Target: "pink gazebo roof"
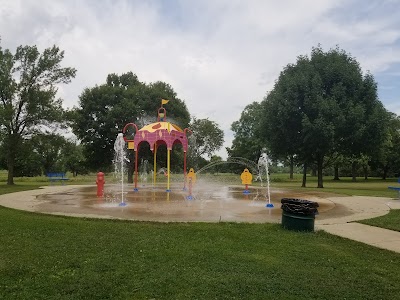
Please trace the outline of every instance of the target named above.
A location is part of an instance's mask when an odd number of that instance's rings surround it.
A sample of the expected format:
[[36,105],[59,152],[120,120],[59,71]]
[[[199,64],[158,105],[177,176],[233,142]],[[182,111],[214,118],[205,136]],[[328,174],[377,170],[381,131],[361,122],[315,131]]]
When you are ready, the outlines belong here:
[[[188,141],[186,135],[186,130],[183,130],[178,126],[169,122],[160,121],[160,122],[153,123],[145,126],[136,132],[133,140],[135,149],[143,142],[148,142],[150,146],[150,150],[153,151],[156,144],[167,144],[167,149],[172,150],[173,145],[177,143],[181,143],[183,147],[184,152],[186,152],[188,147]],[[132,125],[137,126],[131,123],[125,126],[124,132],[128,125]],[[130,140],[126,140],[129,142]]]

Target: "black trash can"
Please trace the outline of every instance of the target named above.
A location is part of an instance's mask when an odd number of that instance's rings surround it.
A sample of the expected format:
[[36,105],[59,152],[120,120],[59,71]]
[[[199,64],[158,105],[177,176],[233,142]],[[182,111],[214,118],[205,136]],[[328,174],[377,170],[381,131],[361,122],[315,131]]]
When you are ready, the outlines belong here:
[[300,231],[314,231],[315,216],[318,212],[317,208],[319,205],[317,202],[300,199],[286,198],[281,198],[282,220],[282,227],[289,230]]

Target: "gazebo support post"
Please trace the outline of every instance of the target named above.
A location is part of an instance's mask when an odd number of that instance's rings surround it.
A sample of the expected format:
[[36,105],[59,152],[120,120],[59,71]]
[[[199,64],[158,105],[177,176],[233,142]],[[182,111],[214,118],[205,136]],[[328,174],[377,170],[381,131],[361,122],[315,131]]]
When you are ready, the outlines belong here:
[[170,154],[171,150],[169,149],[167,149],[167,190],[165,191],[169,192],[171,191],[170,188]]
[[185,192],[186,188],[186,173],[187,175],[186,171],[187,167],[186,162],[186,151],[184,151],[184,185],[183,189]]
[[138,179],[138,159],[139,145],[137,145],[135,151],[135,174],[134,191],[138,191],[137,185]]
[[154,189],[156,185],[157,175],[157,167],[156,163],[157,155],[157,143],[155,143],[153,152],[154,154],[154,168],[153,181],[154,185],[153,183],[153,187]]

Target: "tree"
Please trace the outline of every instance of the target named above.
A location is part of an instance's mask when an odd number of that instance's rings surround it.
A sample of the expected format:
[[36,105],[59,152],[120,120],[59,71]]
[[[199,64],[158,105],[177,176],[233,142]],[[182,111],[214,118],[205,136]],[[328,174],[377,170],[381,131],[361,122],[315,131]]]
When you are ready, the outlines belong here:
[[304,56],[299,56],[296,63],[288,65],[281,73],[273,89],[263,101],[265,112],[265,137],[269,142],[272,151],[282,155],[295,155],[306,164],[316,163],[318,174],[318,187],[323,188],[323,168],[331,163],[336,154],[353,155],[359,157],[363,154],[369,155],[383,142],[382,134],[386,125],[383,106],[377,96],[375,82],[370,74],[363,75],[357,61],[343,50],[337,48],[324,52],[319,46],[312,49],[310,57]]
[[[187,127],[190,120],[189,112],[184,102],[178,98],[176,94],[170,85],[159,81],[154,83],[147,84],[140,82],[137,76],[131,72],[120,75],[112,74],[107,76],[106,83],[92,88],[88,88],[83,91],[79,98],[79,107],[70,112],[71,126],[75,134],[80,140],[84,148],[84,152],[87,168],[94,171],[103,170],[111,170],[114,149],[113,147],[117,134],[122,131],[124,125],[131,122],[135,123],[140,127],[148,123],[155,122],[157,110],[160,106],[162,98],[171,100],[166,106],[168,120],[174,120],[179,126],[183,128]],[[129,170],[130,174],[134,171],[131,162]],[[131,160],[133,163],[132,153],[130,153]],[[147,160],[151,161],[150,155]]]
[[224,140],[224,133],[219,127],[217,123],[208,119],[198,119],[194,117],[190,125],[190,128],[193,133],[194,138],[195,137],[197,152],[199,156],[207,155],[210,158],[214,152],[218,150],[222,147]]
[[217,164],[215,166],[211,168],[210,172],[214,174],[215,173],[216,173],[220,172],[221,166],[218,164],[223,162],[222,157],[216,155],[212,155],[214,156],[211,156],[210,160],[210,164],[213,163]]
[[[22,140],[19,149],[18,153],[16,155],[14,170],[14,176],[19,177],[23,176],[28,177],[38,176],[42,175],[42,169],[40,157],[38,153],[36,152],[32,142],[29,138],[28,140]],[[0,144],[0,169],[7,169],[7,161],[6,148],[4,144]]]
[[262,104],[254,102],[245,107],[241,114],[240,119],[232,123],[231,129],[234,133],[234,137],[231,148],[226,148],[230,158],[231,157],[242,157],[257,162],[264,147],[266,147],[265,139],[261,138],[261,123],[263,116]]
[[389,118],[387,112],[378,98],[377,93],[377,86],[372,75],[368,73],[364,76],[358,91],[358,98],[357,98],[344,106],[344,112],[347,122],[339,125],[339,131],[344,134],[338,140],[338,152],[352,159],[352,173],[353,181],[356,181],[356,168],[358,163],[364,166],[364,171],[368,169],[367,165],[370,157],[374,157],[378,155],[381,148],[385,142],[389,123]]
[[400,175],[400,156],[399,152],[400,146],[400,117],[393,113],[387,111],[389,121],[389,125],[385,136],[385,140],[383,144],[379,149],[378,155],[374,156],[373,155],[372,164],[375,168],[379,170],[383,180],[387,178],[390,171],[394,174]]
[[[28,177],[37,176],[50,172],[71,171],[75,177],[78,173],[82,174],[86,173],[84,158],[82,151],[82,146],[66,139],[62,136],[57,134],[38,134],[29,139],[24,139],[21,143],[20,150],[16,157],[15,169],[14,176],[26,176]],[[6,162],[5,157],[0,156],[0,170],[3,166],[6,167]],[[2,151],[3,146],[0,142],[0,153],[1,155],[5,151]]]
[[75,76],[76,70],[72,68],[62,68],[61,64],[65,53],[55,46],[45,49],[41,54],[36,46],[19,46],[14,55],[7,49],[0,49],[0,130],[3,136],[7,158],[7,163],[8,175],[7,184],[11,185],[14,184],[14,176],[15,160],[19,152],[23,139],[31,136],[41,131],[43,127],[51,126],[55,122],[62,122],[63,110],[61,106],[61,99],[55,99],[57,91],[57,84],[64,83],[69,83],[71,79]]
[[[304,91],[304,87],[310,86],[310,68],[307,57],[299,56],[297,65],[290,64],[282,71],[276,84],[273,90],[267,94],[262,103],[264,108],[261,134],[268,143],[269,148],[274,156],[282,160],[290,162],[290,171],[293,170],[295,156],[298,161],[303,161],[303,181],[302,186],[306,187],[306,176],[308,165],[311,165],[311,159],[305,155],[308,152],[307,145],[302,142],[302,130],[303,126],[302,121],[303,114],[302,109],[302,104],[309,91]],[[291,171],[291,178],[293,177]]]
[[[304,162],[304,173],[306,172],[308,159],[301,157],[301,152],[299,148],[301,144],[301,138],[300,134],[302,125],[301,122],[301,113],[295,103],[296,96],[302,96],[298,91],[298,87],[306,84],[307,80],[307,66],[301,61],[303,58],[299,57],[300,62],[299,67],[304,69],[302,75],[296,74],[299,73],[293,65],[289,65],[283,70],[275,87],[262,102],[262,106],[264,107],[262,123],[261,135],[266,141],[273,156],[284,161],[289,161],[290,167],[290,178],[293,179],[293,171],[295,158]],[[307,179],[304,175],[303,180]],[[305,182],[302,183],[305,187]]]
[[334,172],[334,176],[333,180],[337,180],[336,181],[340,180],[339,175],[339,169],[341,165],[343,165],[345,159],[343,155],[336,155],[336,159],[333,162]]
[[65,141],[64,146],[61,151],[61,159],[65,170],[71,171],[75,178],[78,174],[83,174],[87,173],[85,158],[83,154],[83,146],[72,141]]
[[53,172],[66,171],[62,161],[62,150],[64,149],[67,142],[63,136],[56,134],[37,134],[31,139],[31,143],[34,151],[38,157],[41,165],[43,174]]

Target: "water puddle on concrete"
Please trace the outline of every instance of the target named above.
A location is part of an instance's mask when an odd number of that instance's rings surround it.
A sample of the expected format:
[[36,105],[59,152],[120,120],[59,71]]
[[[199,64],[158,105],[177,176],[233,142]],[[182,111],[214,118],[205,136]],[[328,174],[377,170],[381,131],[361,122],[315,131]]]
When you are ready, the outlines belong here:
[[[91,187],[73,188],[66,193],[44,194],[36,197],[41,203],[36,208],[37,212],[96,217],[117,218],[135,220],[172,222],[190,222],[194,221],[207,222],[231,221],[235,222],[278,223],[281,219],[281,214],[280,202],[281,198],[297,198],[319,202],[319,214],[317,218],[324,218],[325,214],[330,216],[335,215],[336,205],[327,198],[333,194],[317,193],[307,193],[293,192],[282,189],[271,189],[271,203],[275,204],[273,208],[266,208],[267,201],[265,188],[251,187],[249,195],[243,194],[243,186],[226,186],[214,183],[192,188],[193,200],[187,200],[188,191],[183,191],[182,187],[177,184],[171,186],[171,192],[166,192],[165,187],[159,186],[154,188],[150,186],[140,187],[138,192],[133,192],[133,185],[124,185],[124,206],[120,206],[121,200],[121,194],[118,186],[109,185],[105,187],[105,197],[100,198],[96,197],[96,186]],[[341,215],[346,212],[340,210]]]

